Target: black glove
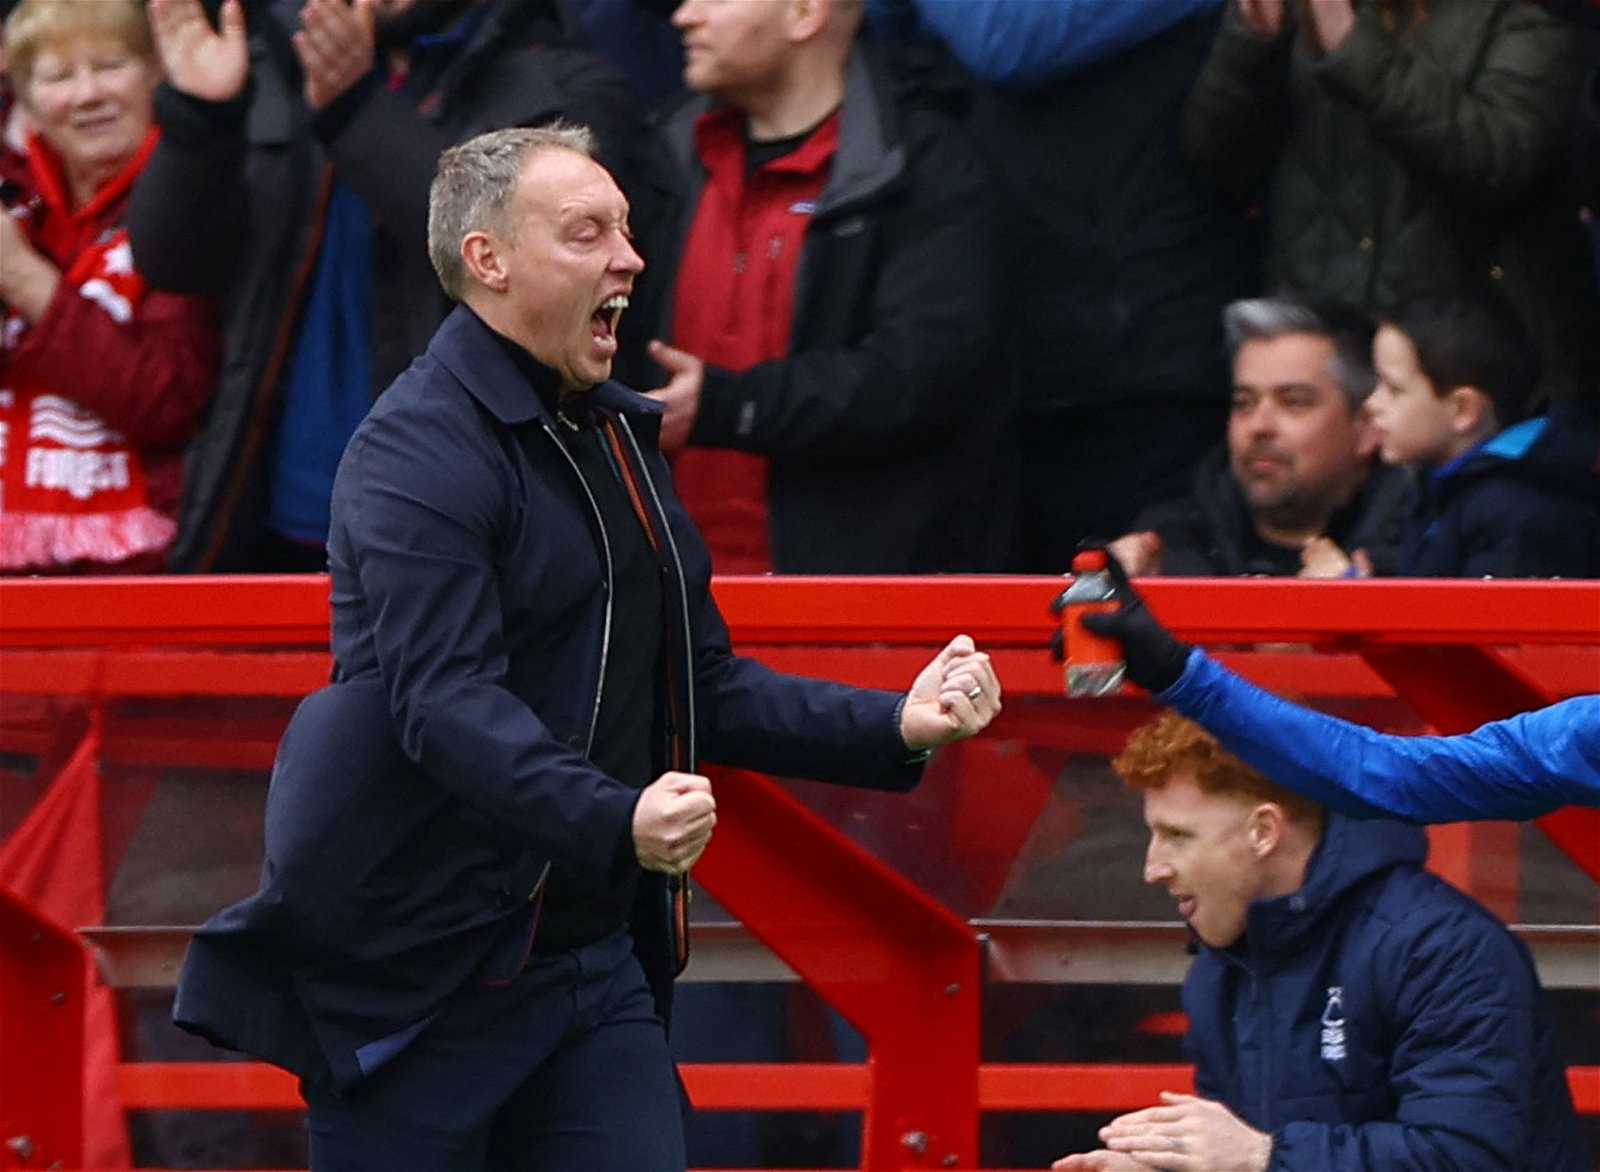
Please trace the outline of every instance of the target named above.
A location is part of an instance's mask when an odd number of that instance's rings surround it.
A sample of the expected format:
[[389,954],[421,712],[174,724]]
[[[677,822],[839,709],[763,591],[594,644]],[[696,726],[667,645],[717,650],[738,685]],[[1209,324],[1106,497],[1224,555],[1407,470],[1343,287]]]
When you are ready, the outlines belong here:
[[1128,677],[1135,683],[1153,693],[1158,693],[1175,684],[1182,674],[1192,646],[1175,638],[1151,613],[1144,600],[1134,588],[1117,558],[1107,549],[1107,570],[1111,577],[1116,598],[1120,604],[1117,610],[1085,614],[1082,619],[1084,626],[1096,634],[1118,640],[1121,644]]

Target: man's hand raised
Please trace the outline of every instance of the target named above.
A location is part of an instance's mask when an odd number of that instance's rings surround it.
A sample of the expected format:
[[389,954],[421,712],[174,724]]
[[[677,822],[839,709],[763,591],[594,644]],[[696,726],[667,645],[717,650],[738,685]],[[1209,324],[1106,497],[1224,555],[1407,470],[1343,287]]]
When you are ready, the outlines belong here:
[[149,0],[147,11],[157,50],[167,82],[177,91],[208,101],[220,102],[230,100],[242,92],[248,76],[249,54],[242,0],[223,0],[218,28],[213,28],[199,0]]
[[971,637],[959,634],[921,671],[908,693],[901,712],[901,737],[911,750],[930,749],[980,732],[1001,711],[1001,687],[987,654],[977,650]]
[[663,405],[664,411],[659,443],[664,452],[675,452],[687,444],[698,416],[704,383],[704,362],[694,355],[654,339],[648,347],[650,357],[668,373],[668,382],[646,394]]
[[370,73],[374,67],[376,47],[374,27],[373,0],[357,0],[353,5],[341,0],[307,0],[300,13],[300,28],[291,36],[292,45],[304,72],[303,92],[307,105],[316,110],[325,109]]

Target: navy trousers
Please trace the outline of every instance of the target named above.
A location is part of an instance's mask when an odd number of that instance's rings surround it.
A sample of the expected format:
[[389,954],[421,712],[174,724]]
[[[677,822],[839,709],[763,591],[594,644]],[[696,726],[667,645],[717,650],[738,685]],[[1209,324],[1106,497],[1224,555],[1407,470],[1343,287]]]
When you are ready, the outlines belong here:
[[551,1172],[682,1172],[686,1162],[683,1134],[683,1099],[660,1019],[625,932],[575,951],[535,959],[511,984],[463,989],[405,1051],[344,1097],[305,1086],[311,1172],[440,1172],[458,1169]]

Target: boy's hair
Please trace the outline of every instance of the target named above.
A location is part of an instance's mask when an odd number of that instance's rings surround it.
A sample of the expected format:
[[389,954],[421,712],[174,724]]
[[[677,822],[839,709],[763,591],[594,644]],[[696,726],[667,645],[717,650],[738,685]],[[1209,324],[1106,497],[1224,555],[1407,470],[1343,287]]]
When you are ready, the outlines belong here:
[[1162,788],[1176,771],[1191,772],[1200,791],[1210,794],[1234,794],[1282,805],[1291,820],[1308,825],[1320,825],[1324,817],[1323,806],[1275,783],[1226,750],[1216,738],[1197,723],[1169,710],[1135,730],[1112,765],[1129,787],[1140,791]]
[[1485,392],[1492,404],[1497,431],[1523,419],[1538,384],[1540,371],[1537,351],[1522,318],[1501,293],[1491,288],[1479,288],[1460,294],[1423,298],[1405,304],[1384,316],[1384,321],[1406,336],[1415,349],[1420,367],[1433,386],[1435,394],[1442,397],[1459,386],[1474,386]]

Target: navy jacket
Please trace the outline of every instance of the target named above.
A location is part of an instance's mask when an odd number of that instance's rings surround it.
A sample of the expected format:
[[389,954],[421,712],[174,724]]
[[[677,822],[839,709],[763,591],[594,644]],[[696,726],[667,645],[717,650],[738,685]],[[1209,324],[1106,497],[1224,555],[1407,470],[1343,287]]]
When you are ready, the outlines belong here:
[[1514,424],[1425,478],[1400,565],[1401,575],[1417,577],[1600,577],[1600,439],[1591,420],[1575,408],[1557,405],[1550,414]]
[[1187,1044],[1197,1068],[1197,1089],[1274,1137],[1270,1169],[1277,1170],[1532,1169],[1543,1171],[1588,1168],[1562,1064],[1559,1060],[1528,951],[1486,909],[1422,868],[1427,844],[1421,829],[1387,821],[1352,822],[1333,813],[1299,892],[1251,904],[1244,940],[1228,950],[1202,949],[1185,982],[1182,999],[1191,1023]]
[[[541,884],[550,864],[607,882],[619,867],[637,867],[630,840],[637,791],[601,773],[587,759],[612,630],[610,545],[597,510],[538,395],[498,340],[470,310],[457,308],[423,356],[381,397],[348,446],[335,487],[330,553],[336,683],[305,700],[282,741],[269,790],[264,878],[259,893],[211,918],[190,945],[173,1012],[178,1025],[335,1087],[350,1087],[399,1052],[466,982],[509,980],[529,950]],[[898,733],[898,695],[779,674],[734,654],[709,590],[710,558],[674,495],[657,443],[659,407],[616,383],[591,392],[609,422],[621,474],[637,486],[662,551],[665,632],[657,756],[664,768],[693,769],[702,761],[885,789],[908,789],[921,777]],[[670,924],[674,909],[662,875],[643,873],[633,920],[635,946],[663,1010],[679,963]]]

